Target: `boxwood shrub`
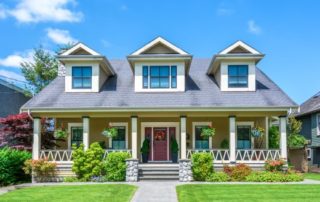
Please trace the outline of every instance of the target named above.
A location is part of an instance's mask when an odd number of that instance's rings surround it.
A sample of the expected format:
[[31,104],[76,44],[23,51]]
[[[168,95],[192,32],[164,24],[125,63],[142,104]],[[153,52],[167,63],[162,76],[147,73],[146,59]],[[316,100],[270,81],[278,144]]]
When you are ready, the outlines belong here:
[[245,181],[250,182],[294,182],[303,181],[303,175],[299,173],[290,173],[274,172],[263,171],[259,172],[253,172],[249,175],[246,177]]
[[205,181],[207,177],[211,175],[213,172],[214,171],[213,166],[213,158],[211,154],[210,153],[202,152],[200,153],[194,153],[192,156],[192,168],[193,176],[194,180],[199,181]]
[[104,168],[106,175],[105,177],[107,181],[124,181],[126,176],[126,162],[125,160],[130,158],[131,156],[129,153],[125,152],[112,152],[114,153],[109,153],[104,164]]
[[230,175],[225,174],[227,173],[221,172],[215,172],[213,173],[206,178],[206,181],[209,182],[226,182],[231,180],[229,176]]

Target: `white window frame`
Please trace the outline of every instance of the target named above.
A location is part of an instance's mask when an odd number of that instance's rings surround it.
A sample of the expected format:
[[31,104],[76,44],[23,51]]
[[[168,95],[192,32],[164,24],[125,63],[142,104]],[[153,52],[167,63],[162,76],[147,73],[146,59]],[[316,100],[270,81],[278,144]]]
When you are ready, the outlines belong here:
[[316,124],[317,132],[317,136],[320,136],[320,131],[319,122],[320,120],[319,119],[320,113],[319,113],[317,114],[316,115]]
[[[125,127],[125,149],[128,149],[128,122],[111,122],[108,124],[112,127]],[[108,143],[109,148],[112,148],[112,138],[109,138]]]
[[312,156],[313,158],[312,152],[313,152],[312,148],[308,148],[306,149],[307,155],[307,159],[311,161],[312,163],[313,159]]
[[[237,142],[238,140],[238,133],[237,135],[238,131],[238,126],[251,126],[251,131],[254,126],[254,122],[252,121],[248,121],[242,122],[242,121],[240,122],[236,122],[236,140]],[[252,135],[250,133],[251,141],[251,149],[255,148],[254,147],[254,139]],[[237,144],[238,145],[236,141],[236,148],[237,148]]]
[[[195,130],[196,126],[212,126],[212,122],[192,122],[192,128],[193,132],[192,137],[192,148],[195,149],[196,149],[195,146],[195,138],[196,134]],[[212,149],[212,137],[209,137],[209,149]]]
[[71,150],[72,148],[71,141],[72,129],[71,131],[72,127],[82,127],[83,129],[83,123],[68,123],[68,150]]

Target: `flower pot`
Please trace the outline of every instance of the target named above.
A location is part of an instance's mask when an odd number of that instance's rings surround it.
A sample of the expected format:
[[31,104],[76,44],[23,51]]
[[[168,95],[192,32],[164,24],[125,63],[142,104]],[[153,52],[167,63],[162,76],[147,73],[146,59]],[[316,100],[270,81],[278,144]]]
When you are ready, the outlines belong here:
[[172,163],[177,163],[178,161],[178,153],[172,153],[171,155]]
[[148,163],[148,153],[142,153],[142,162],[144,163]]

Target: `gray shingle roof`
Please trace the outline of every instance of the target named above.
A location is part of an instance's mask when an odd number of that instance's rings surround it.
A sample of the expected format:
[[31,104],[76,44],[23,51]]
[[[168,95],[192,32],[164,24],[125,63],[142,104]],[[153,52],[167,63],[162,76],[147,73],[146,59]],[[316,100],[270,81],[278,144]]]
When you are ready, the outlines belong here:
[[291,107],[296,105],[283,91],[264,74],[261,70],[257,68],[256,73],[257,90],[254,92],[221,92],[214,78],[205,74],[212,59],[193,59],[190,69],[189,75],[186,80],[186,92],[152,93],[134,93],[134,78],[128,62],[125,60],[109,60],[115,70],[117,75],[107,80],[102,87],[99,93],[68,93],[64,92],[64,78],[60,76],[53,81],[43,90],[31,100],[22,107],[23,109],[44,108],[64,108],[68,109],[79,108],[157,108],[165,107],[170,108],[195,107],[193,108],[209,107]]
[[300,108],[300,112],[296,115],[299,116],[305,115],[307,114],[314,113],[320,111],[320,92],[317,93],[302,104],[301,104]]

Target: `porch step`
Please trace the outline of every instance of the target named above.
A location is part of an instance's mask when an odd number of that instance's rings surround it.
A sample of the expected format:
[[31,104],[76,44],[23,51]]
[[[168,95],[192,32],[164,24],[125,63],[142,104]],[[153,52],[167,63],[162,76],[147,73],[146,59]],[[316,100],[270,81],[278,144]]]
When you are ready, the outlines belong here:
[[178,180],[179,178],[179,165],[170,163],[171,164],[163,164],[165,163],[157,164],[152,163],[148,164],[141,164],[140,163],[138,172],[139,174],[139,180]]

